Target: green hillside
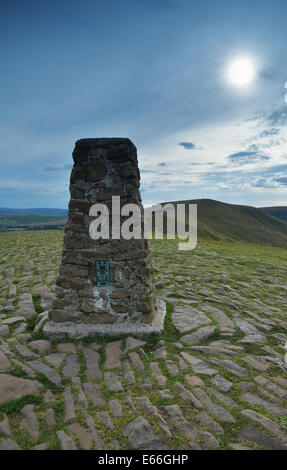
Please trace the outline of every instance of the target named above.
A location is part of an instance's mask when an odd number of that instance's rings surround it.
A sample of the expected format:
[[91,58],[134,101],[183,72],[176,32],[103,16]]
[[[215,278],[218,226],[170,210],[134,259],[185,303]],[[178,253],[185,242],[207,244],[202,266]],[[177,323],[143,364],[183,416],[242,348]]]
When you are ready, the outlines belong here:
[[267,207],[259,208],[266,213],[283,221],[287,222],[287,207],[281,206],[276,206],[272,207]]
[[209,199],[199,199],[195,200],[175,201],[171,204],[183,203],[188,204],[198,204],[198,238],[231,241],[241,241],[281,247],[287,248],[287,223],[272,216],[260,209],[248,206],[229,204]]

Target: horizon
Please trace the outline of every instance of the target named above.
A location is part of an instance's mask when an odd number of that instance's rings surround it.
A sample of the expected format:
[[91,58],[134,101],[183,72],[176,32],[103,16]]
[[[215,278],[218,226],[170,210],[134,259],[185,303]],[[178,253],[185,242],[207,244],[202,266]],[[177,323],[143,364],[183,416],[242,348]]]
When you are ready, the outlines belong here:
[[[188,199],[173,201],[161,201],[147,204],[143,204],[144,209],[149,208],[158,204],[167,204],[173,202],[178,202],[178,203],[186,201],[192,201],[196,200],[201,201],[205,200],[210,200],[221,203],[233,205],[239,205],[248,207],[253,207],[259,209],[271,208],[278,207],[287,207],[287,202],[286,205],[270,206],[254,206],[250,204],[231,203],[227,203],[223,201],[209,198],[196,198],[194,199]],[[45,210],[49,209],[50,210],[63,210],[68,212],[68,204],[67,207],[48,207],[50,206],[44,207],[45,206],[37,207],[8,207],[0,206],[0,213],[1,211],[2,210],[41,210],[41,209]]]
[[287,4],[282,0],[276,1],[276,9],[268,0],[236,3],[220,0],[216,4],[211,0],[196,4],[187,0],[123,0],[119,3],[112,0],[105,2],[86,0],[85,6],[64,0],[60,5],[54,0],[45,5],[31,0],[26,6],[18,0],[11,5],[7,4],[2,7],[0,35],[5,48],[1,55],[5,73],[1,77],[0,158],[1,166],[0,189],[0,206],[14,208],[35,208],[35,200],[40,208],[63,208],[69,205],[69,174],[72,167],[73,143],[83,137],[128,136],[138,149],[142,199],[145,205],[155,205],[155,201],[211,199],[227,203],[257,207],[287,206],[287,95],[286,24]]

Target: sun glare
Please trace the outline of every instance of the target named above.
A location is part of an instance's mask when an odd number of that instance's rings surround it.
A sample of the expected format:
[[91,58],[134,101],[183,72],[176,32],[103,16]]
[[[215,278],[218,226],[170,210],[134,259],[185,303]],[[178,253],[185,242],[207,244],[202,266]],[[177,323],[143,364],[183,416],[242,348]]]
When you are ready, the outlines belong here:
[[241,57],[233,60],[229,65],[227,69],[227,78],[229,82],[236,86],[241,87],[250,85],[254,79],[256,74],[254,61],[250,58],[245,57]]

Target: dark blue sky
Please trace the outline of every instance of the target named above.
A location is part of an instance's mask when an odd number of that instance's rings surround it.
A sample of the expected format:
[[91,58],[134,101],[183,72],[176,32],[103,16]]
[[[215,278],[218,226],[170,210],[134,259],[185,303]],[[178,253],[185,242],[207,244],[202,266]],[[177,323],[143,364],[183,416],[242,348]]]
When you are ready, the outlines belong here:
[[[0,9],[1,79],[0,147],[1,170],[0,181],[0,206],[17,207],[66,207],[68,200],[68,182],[74,141],[81,137],[129,136],[137,146],[142,177],[142,196],[146,204],[169,200],[208,197],[230,202],[258,205],[287,204],[287,105],[284,99],[284,85],[287,80],[287,1],[214,1],[170,0],[42,1],[27,1],[2,2]],[[241,56],[251,57],[256,67],[256,77],[251,85],[242,89],[227,83],[226,72],[229,63]]]

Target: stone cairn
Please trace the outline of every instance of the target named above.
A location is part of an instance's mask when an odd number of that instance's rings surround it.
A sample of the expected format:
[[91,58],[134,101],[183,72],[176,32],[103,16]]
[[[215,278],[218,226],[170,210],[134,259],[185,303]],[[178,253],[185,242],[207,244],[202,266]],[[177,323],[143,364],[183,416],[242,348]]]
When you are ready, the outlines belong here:
[[[56,295],[49,313],[49,321],[44,328],[44,333],[50,337],[77,337],[131,333],[142,335],[162,332],[165,310],[164,302],[155,299],[153,284],[151,255],[148,241],[143,238],[143,221],[141,227],[141,239],[112,239],[112,196],[120,196],[120,206],[130,203],[138,205],[143,216],[143,210],[139,188],[140,182],[136,146],[127,138],[90,138],[77,141],[73,153],[74,165],[71,173],[69,213],[65,231],[63,255],[58,278],[56,282]],[[92,239],[89,233],[90,224],[96,218],[89,215],[90,207],[96,203],[105,204],[109,210],[110,239]],[[120,216],[121,223],[128,217]]]

